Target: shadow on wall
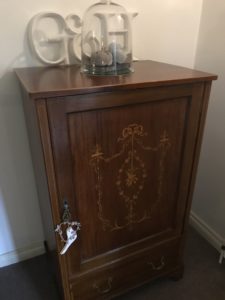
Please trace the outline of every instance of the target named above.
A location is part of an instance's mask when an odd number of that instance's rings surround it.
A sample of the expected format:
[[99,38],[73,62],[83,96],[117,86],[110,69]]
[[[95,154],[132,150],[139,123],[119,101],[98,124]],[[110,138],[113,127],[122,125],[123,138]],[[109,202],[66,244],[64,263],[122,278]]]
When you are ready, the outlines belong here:
[[[0,266],[11,263],[10,259],[15,260],[18,253],[19,258],[23,260],[24,251],[32,251],[42,243],[43,239],[43,233],[35,184],[25,122],[19,84],[17,79],[13,70],[14,67],[20,67],[30,64],[31,59],[25,40],[24,45],[25,53],[29,55],[19,54],[0,76],[0,170],[0,262]],[[6,255],[9,262],[5,261]],[[14,256],[10,257],[12,251]],[[25,254],[29,257],[29,252]]]
[[40,66],[40,62],[33,56],[28,43],[28,25],[24,36],[23,47],[23,52],[15,57],[10,64],[0,71],[0,267],[27,258],[32,257],[44,251],[43,242],[44,238],[37,193],[26,128],[19,83],[13,70],[15,68],[30,66]]
[[[24,47],[24,52],[16,57],[11,64],[6,67],[4,71],[0,70],[0,267],[43,253],[44,248],[43,243],[44,238],[36,188],[28,140],[22,101],[19,83],[13,70],[15,68],[37,64],[29,53],[25,34]],[[40,283],[36,279],[41,277],[36,271],[29,267],[29,262],[20,265],[19,272],[21,273],[20,277],[27,280],[32,287],[30,298],[41,299],[46,300],[51,298],[58,299],[58,295],[53,295],[49,297],[49,292],[40,288]],[[12,299],[10,290],[5,294],[1,296],[2,291],[0,288],[0,299]],[[20,285],[16,288],[19,296],[23,299],[23,294],[24,284]],[[50,278],[48,284],[54,284]]]
[[[28,44],[28,25],[24,36],[23,47],[23,53],[17,55],[11,63],[2,71],[0,71],[0,267],[20,260],[34,256],[43,251],[43,232],[37,193],[27,134],[19,83],[12,68],[40,65],[37,58],[33,57],[32,52]],[[49,49],[51,53],[53,49]]]
[[[33,247],[37,247],[37,241],[42,242],[43,236],[37,196],[34,180],[33,171],[28,142],[24,116],[22,101],[20,94],[20,89],[18,81],[12,69],[13,66],[17,66],[24,63],[24,56],[20,54],[0,79],[0,266],[17,260],[14,256],[10,262],[11,258],[9,254],[13,252],[15,257],[17,254],[19,260],[23,259],[23,250],[28,251]],[[32,264],[25,263],[21,265],[17,271],[20,272],[20,277],[26,280],[32,287],[30,291],[31,298],[40,299],[49,299],[49,293],[41,289],[37,277],[40,276],[40,271],[32,270]],[[21,298],[23,297],[23,285],[18,285],[18,292]],[[55,285],[49,273],[49,280],[48,284]],[[58,295],[53,294],[54,299],[58,299]],[[10,290],[8,294],[6,299],[10,299]],[[45,267],[45,271],[48,269],[44,265],[41,270]],[[0,300],[2,295],[0,290]],[[3,258],[7,256],[6,260]]]

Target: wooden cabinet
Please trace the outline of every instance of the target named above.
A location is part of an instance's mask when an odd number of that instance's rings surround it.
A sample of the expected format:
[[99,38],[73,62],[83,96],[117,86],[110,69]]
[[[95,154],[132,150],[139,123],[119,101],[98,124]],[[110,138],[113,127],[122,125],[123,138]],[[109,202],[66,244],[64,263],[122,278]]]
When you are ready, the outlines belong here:
[[[110,77],[91,77],[81,74],[78,67],[40,68],[18,69],[16,72],[22,84],[24,95],[24,103],[44,225],[49,251],[57,253],[55,263],[58,267],[65,300],[110,299],[130,289],[161,276],[181,276],[183,268],[182,257],[185,233],[191,200],[211,82],[217,76],[197,71],[149,61],[135,62],[135,72],[126,76]],[[63,256],[58,254],[64,245],[53,229],[61,223],[65,200],[67,201],[73,221],[81,222],[81,229],[78,233],[78,238]]]

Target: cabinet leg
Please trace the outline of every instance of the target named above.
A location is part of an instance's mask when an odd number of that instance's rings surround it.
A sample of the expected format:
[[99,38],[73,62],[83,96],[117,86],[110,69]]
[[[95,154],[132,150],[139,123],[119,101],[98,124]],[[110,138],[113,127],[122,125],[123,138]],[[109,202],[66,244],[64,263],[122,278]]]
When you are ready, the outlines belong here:
[[183,278],[184,268],[185,267],[181,266],[178,268],[173,272],[169,275],[169,278],[174,281],[177,281]]

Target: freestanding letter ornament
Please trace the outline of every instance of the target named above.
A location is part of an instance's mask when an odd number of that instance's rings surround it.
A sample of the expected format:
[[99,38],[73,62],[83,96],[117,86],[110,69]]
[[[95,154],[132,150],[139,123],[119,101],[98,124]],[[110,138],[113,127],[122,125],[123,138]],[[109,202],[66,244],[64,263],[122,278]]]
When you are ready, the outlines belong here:
[[[47,65],[69,65],[73,63],[81,63],[81,35],[82,21],[80,16],[76,14],[71,14],[65,17],[57,13],[53,12],[41,12],[34,16],[30,21],[28,27],[28,38],[32,53],[36,56],[41,63]],[[137,16],[136,12],[132,13],[128,13],[131,19]]]

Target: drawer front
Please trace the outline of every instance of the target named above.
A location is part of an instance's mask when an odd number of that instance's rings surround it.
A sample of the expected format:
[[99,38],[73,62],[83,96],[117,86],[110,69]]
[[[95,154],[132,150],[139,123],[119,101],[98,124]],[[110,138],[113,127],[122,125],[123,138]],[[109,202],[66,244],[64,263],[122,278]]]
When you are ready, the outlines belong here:
[[142,251],[124,258],[119,261],[114,262],[100,269],[79,277],[71,284],[72,299],[75,300],[110,299],[117,295],[121,294],[125,291],[133,288],[159,276],[166,274],[178,267],[179,259],[179,240],[174,240],[159,245],[153,248]]

